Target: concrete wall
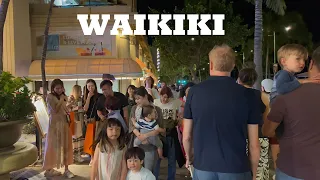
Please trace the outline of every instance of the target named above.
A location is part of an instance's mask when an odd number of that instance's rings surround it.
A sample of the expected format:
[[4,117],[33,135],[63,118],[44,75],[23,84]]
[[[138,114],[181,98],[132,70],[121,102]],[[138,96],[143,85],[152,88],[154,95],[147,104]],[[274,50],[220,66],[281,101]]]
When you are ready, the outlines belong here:
[[31,63],[32,58],[31,55],[31,41],[30,32],[31,34],[30,28],[29,21],[30,23],[29,14],[29,1],[24,1],[12,0],[9,5],[4,30],[4,40],[3,44],[4,50],[3,59],[4,71],[8,71],[17,76],[28,76],[28,69]]

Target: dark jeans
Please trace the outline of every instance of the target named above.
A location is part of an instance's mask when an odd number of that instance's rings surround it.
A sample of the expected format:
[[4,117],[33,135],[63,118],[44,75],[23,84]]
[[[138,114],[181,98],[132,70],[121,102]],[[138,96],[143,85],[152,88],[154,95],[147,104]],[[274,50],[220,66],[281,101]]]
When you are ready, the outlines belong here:
[[213,172],[197,170],[198,169],[194,168],[193,179],[194,180],[252,180],[252,176],[251,172],[239,173],[225,173]]
[[[175,180],[176,170],[176,162],[175,147],[175,143],[173,138],[169,136],[167,136],[165,141],[166,141],[164,145],[164,152],[167,152],[163,154],[166,155],[166,156],[168,160],[168,175],[167,180]],[[159,159],[156,165],[156,168],[154,172],[155,177],[158,179],[160,167],[161,159]]]

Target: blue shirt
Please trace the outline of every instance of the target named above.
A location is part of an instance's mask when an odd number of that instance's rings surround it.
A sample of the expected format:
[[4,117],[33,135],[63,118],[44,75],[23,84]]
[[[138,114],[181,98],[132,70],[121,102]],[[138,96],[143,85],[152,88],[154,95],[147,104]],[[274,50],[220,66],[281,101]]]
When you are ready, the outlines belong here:
[[277,72],[274,78],[273,86],[271,90],[270,97],[270,102],[272,102],[277,95],[285,94],[290,92],[296,89],[301,85],[297,78],[293,75],[295,74],[289,73],[290,72],[283,70],[281,70]]
[[205,171],[225,173],[241,173],[251,171],[250,166],[249,159],[246,153],[247,124],[259,124],[261,120],[260,116],[261,112],[254,107],[258,107],[255,97],[252,91],[238,84],[230,77],[226,77],[212,76],[207,80],[199,84],[192,87],[189,92],[185,105],[184,114],[184,118],[193,120],[193,127],[194,167],[199,170]]
[[108,114],[108,118],[114,118],[119,120],[122,125],[122,126],[124,130],[124,132],[127,132],[128,130],[128,128],[125,122],[125,121],[122,116],[120,110],[114,110],[109,113]]

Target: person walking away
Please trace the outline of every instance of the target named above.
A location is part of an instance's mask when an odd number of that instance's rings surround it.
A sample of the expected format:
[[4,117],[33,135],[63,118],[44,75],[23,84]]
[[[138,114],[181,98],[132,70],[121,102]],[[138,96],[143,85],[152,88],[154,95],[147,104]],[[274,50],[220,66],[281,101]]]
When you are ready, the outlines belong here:
[[262,130],[264,135],[271,137],[275,137],[277,127],[283,122],[285,129],[284,127],[283,135],[279,138],[280,152],[277,159],[276,180],[313,180],[320,179],[320,158],[319,154],[320,144],[320,130],[319,132],[320,122],[319,120],[320,114],[319,108],[320,104],[320,95],[319,97],[320,87],[319,81],[320,73],[320,46],[313,53],[309,68],[309,77],[310,83],[302,84],[300,87],[293,91],[283,95],[279,95],[272,104],[272,107],[267,119],[265,121]]
[[[285,94],[291,92],[300,87],[301,83],[307,83],[313,80],[308,79],[304,79],[298,80],[293,74],[298,73],[304,69],[305,63],[308,57],[308,52],[306,48],[301,45],[297,44],[287,44],[283,46],[278,50],[278,62],[283,69],[277,72],[274,78],[274,82],[272,90],[270,94],[270,99],[271,107],[272,109],[272,104],[276,97],[280,94]],[[277,137],[281,137],[284,128],[282,123],[277,130]]]
[[259,139],[261,151],[260,152],[260,158],[257,173],[257,180],[269,180],[269,158],[268,154],[269,144],[269,139],[263,136],[261,130],[263,123],[263,117],[266,117],[269,112],[269,108],[265,105],[263,98],[263,92],[259,91],[260,90],[253,89],[253,86],[256,81],[258,77],[258,75],[255,70],[254,68],[245,68],[241,70],[240,71],[238,75],[238,80],[237,80],[240,85],[242,85],[252,91],[256,100],[258,105],[254,110],[259,111],[257,112],[261,114],[260,118],[259,131]]
[[[229,76],[235,65],[235,57],[234,50],[225,44],[220,46],[216,46],[209,52],[210,66],[210,77],[206,80],[192,87],[189,91],[184,109],[183,145],[186,152],[186,167],[189,168],[192,164],[194,168],[193,180],[200,180],[208,179],[212,180],[255,180],[260,156],[260,146],[258,132],[258,126],[261,120],[261,113],[255,110],[258,105],[252,91],[236,83],[236,81]],[[247,136],[249,143],[249,159],[246,152],[247,140]],[[194,147],[194,153],[191,152]]]

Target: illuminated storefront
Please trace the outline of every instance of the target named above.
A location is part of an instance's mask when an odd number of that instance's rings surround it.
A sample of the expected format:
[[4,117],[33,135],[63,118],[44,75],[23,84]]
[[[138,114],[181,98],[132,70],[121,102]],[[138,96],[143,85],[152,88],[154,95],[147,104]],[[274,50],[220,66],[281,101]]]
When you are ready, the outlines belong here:
[[[112,36],[109,34],[113,21],[108,22],[108,26],[106,32],[103,36],[84,36],[76,16],[77,13],[92,14],[115,13],[134,14],[131,9],[135,9],[135,1],[129,0],[123,0],[124,4],[108,6],[109,2],[100,0],[101,6],[86,6],[87,1],[75,0],[71,1],[67,0],[60,1],[56,0],[55,4],[61,6],[65,6],[69,8],[54,7],[51,20],[46,62],[46,76],[49,83],[56,78],[62,79],[65,83],[67,94],[69,94],[73,85],[77,84],[83,86],[88,78],[96,79],[98,86],[101,81],[103,73],[113,74],[117,79],[114,83],[114,90],[124,92],[129,84],[133,84],[137,86],[141,85],[146,71],[148,75],[157,70],[148,68],[148,63],[153,61],[147,56],[149,50],[146,42],[142,37],[138,38],[134,36],[122,36],[121,33],[117,36]],[[27,76],[36,81],[41,81],[41,62],[43,43],[43,35],[49,6],[45,0],[33,0],[31,5],[26,1],[11,1],[8,12],[4,33],[4,70],[8,71],[17,76]],[[33,86],[33,90],[38,91],[40,82]],[[141,60],[142,64],[136,61],[137,58]],[[142,69],[143,64],[147,67],[147,69]],[[134,27],[134,21],[130,24]],[[89,1],[94,2],[99,3],[99,1]],[[82,4],[85,6],[78,6]]]

